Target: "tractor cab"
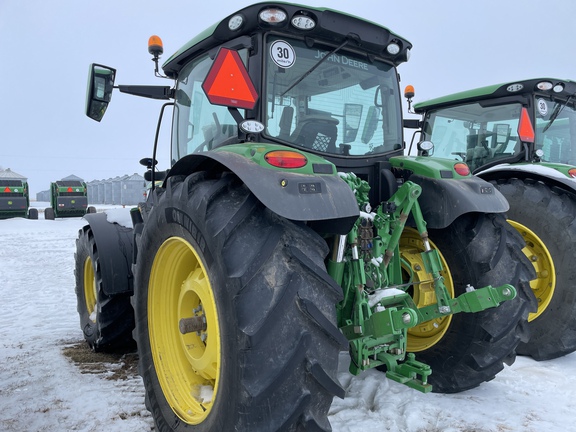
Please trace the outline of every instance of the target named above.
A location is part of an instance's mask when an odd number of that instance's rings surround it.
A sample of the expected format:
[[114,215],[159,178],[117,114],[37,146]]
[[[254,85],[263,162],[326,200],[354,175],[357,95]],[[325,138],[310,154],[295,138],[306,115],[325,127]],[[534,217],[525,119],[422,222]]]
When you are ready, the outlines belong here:
[[423,139],[434,143],[434,149],[429,155],[463,161],[476,173],[501,163],[536,162],[546,163],[566,175],[576,178],[576,170],[572,168],[572,174],[559,164],[576,165],[576,85],[573,81],[541,78],[495,85],[426,101],[415,105],[416,112],[423,114]]
[[[261,60],[264,66],[260,89],[257,93],[243,63],[248,63],[248,47],[235,51],[221,49],[214,60],[208,55],[185,66],[178,74],[175,122],[190,126],[176,128],[177,133],[173,138],[173,158],[177,160],[195,152],[214,149],[223,145],[254,140],[280,144],[333,157],[362,157],[387,154],[402,149],[401,110],[396,71],[393,65],[383,61],[369,60],[366,55],[347,51],[345,47],[354,43],[343,41],[341,49],[317,41],[307,46],[306,41],[291,35],[268,34],[264,39]],[[233,104],[241,108],[228,108]],[[228,105],[214,106],[219,103]]]

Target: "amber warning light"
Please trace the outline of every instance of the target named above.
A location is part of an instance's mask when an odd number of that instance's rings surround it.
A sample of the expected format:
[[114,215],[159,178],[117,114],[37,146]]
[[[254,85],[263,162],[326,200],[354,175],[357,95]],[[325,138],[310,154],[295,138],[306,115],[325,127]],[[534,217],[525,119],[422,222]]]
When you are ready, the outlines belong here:
[[148,45],[148,52],[156,57],[159,56],[163,54],[163,44],[161,38],[158,36],[154,35],[149,38]]
[[225,48],[221,48],[218,53],[202,86],[210,103],[214,104],[247,109],[253,109],[258,98],[257,92],[237,51]]
[[412,99],[413,98],[415,94],[415,90],[413,86],[411,85],[407,85],[405,88],[404,93],[404,97],[408,99]]

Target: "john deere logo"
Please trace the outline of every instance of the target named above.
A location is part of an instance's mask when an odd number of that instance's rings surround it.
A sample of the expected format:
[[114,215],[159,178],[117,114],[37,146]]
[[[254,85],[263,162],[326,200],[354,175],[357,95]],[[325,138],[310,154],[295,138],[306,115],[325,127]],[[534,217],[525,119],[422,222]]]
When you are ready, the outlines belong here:
[[75,204],[75,200],[71,200],[71,203],[74,204]]
[[14,203],[12,201],[8,201],[8,205],[12,205]]

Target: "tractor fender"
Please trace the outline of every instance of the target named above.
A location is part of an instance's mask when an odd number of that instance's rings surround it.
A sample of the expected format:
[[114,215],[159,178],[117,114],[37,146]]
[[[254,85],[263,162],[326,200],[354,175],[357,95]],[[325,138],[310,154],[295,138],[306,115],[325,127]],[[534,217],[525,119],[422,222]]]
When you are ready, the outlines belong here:
[[170,169],[168,176],[187,175],[193,172],[203,170],[226,169],[232,171],[250,190],[261,203],[276,214],[289,220],[310,222],[319,227],[322,231],[346,235],[352,228],[359,216],[358,204],[352,189],[335,173],[313,175],[294,173],[288,171],[265,168],[243,156],[228,151],[219,151],[185,156]]
[[486,213],[505,213],[509,208],[507,200],[493,185],[482,179],[475,177],[460,179],[437,179],[414,174],[409,179],[422,187],[422,192],[418,200],[424,217],[427,223],[428,228],[441,229],[450,225],[455,219],[464,214],[473,212]]
[[550,167],[536,164],[532,165],[499,165],[475,174],[487,181],[502,179],[516,178],[521,179],[532,179],[548,185],[557,187],[569,193],[576,194],[576,179],[572,179],[567,177],[558,171]]
[[99,263],[102,277],[102,289],[107,296],[118,294],[133,293],[133,278],[131,269],[133,249],[133,229],[109,222],[105,213],[94,213],[83,216],[92,230],[98,254]]

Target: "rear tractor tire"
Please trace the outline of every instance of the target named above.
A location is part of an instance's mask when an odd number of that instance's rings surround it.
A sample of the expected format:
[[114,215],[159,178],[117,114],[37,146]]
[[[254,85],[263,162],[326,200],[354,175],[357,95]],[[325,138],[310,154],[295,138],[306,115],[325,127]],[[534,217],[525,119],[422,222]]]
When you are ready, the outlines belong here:
[[[477,313],[461,313],[421,323],[408,331],[408,351],[416,354],[416,359],[431,366],[432,373],[429,379],[434,392],[454,393],[473,388],[494,378],[503,368],[503,364],[512,364],[515,359],[514,351],[520,342],[529,339],[525,322],[531,309],[535,309],[535,300],[528,283],[533,277],[532,267],[522,252],[522,240],[516,231],[507,224],[503,215],[471,213],[461,216],[445,229],[428,230],[432,246],[440,252],[443,268],[444,283],[452,297],[463,294],[468,284],[478,288],[490,285],[495,287],[507,283],[517,288],[517,297],[494,308]],[[415,230],[408,228],[403,234],[400,247],[406,276],[411,275],[414,282],[412,295],[419,308],[436,302],[433,286],[419,255],[424,249],[421,239]]]
[[531,283],[531,287],[538,301],[538,311],[529,316],[529,327],[532,335],[528,342],[520,344],[517,350],[519,354],[530,356],[539,361],[557,358],[576,351],[576,195],[564,191],[534,180],[509,179],[493,182],[511,204],[508,213],[509,222],[519,231],[526,241],[526,246],[523,250],[534,266],[537,276]]
[[105,294],[102,286],[104,282],[102,276],[101,267],[104,263],[100,259],[93,232],[88,224],[79,230],[79,235],[76,241],[75,270],[77,305],[80,321],[80,325],[85,339],[94,351],[115,352],[126,352],[133,351],[135,347],[131,334],[134,327],[134,316],[129,296],[125,294],[110,296]]
[[53,208],[51,207],[47,207],[44,212],[44,216],[46,220],[55,220],[55,213]]
[[155,203],[140,234],[136,236],[135,294],[133,300],[136,316],[136,336],[147,404],[159,431],[331,431],[327,415],[334,395],[344,396],[336,377],[339,351],[349,346],[336,325],[335,304],[342,299],[342,292],[327,275],[324,264],[327,247],[322,238],[306,227],[282,219],[265,208],[233,174],[196,173],[186,177],[169,177],[165,188],[156,188],[151,198]]

